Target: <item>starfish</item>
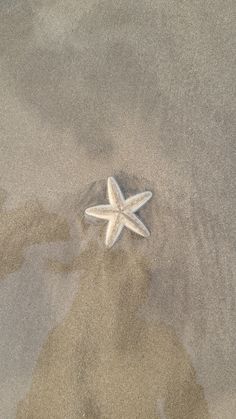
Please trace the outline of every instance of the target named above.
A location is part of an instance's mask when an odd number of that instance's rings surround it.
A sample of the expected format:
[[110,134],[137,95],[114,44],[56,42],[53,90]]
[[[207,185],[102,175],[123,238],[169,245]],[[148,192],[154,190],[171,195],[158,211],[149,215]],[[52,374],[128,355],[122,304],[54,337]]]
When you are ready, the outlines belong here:
[[102,205],[91,207],[85,210],[85,214],[96,218],[103,219],[108,221],[108,227],[107,227],[105,243],[108,248],[112,247],[118,239],[124,227],[126,227],[136,233],[144,237],[148,237],[150,233],[146,227],[142,222],[135,214],[152,196],[151,191],[146,191],[125,199],[117,182],[114,177],[109,177],[107,184],[109,205]]

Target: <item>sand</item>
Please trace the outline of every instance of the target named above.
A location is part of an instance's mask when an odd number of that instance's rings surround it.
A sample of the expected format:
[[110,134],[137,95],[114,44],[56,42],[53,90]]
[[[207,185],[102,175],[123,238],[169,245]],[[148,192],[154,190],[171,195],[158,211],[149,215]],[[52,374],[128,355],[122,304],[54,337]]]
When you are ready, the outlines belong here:
[[[236,419],[235,207],[235,27],[235,1],[113,0],[17,0],[3,2],[0,8],[0,323],[1,330],[0,357],[1,382],[0,391],[0,417],[4,419],[91,418]],[[126,196],[147,190],[153,191],[153,198],[138,214],[151,232],[151,237],[145,240],[126,230],[110,252],[104,248],[105,223],[87,223],[84,214],[85,207],[106,203],[106,182],[108,175],[116,177]]]

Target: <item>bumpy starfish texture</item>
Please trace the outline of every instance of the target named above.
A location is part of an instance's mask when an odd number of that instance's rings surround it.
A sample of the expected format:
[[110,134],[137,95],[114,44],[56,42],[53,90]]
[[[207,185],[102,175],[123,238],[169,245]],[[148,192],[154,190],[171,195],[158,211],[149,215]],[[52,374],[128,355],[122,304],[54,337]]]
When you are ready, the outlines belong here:
[[148,237],[150,233],[146,227],[142,222],[135,214],[152,196],[152,194],[149,190],[135,195],[127,199],[125,199],[116,180],[112,177],[109,177],[107,186],[108,192],[109,205],[101,205],[92,207],[85,210],[86,215],[101,219],[107,220],[108,224],[105,243],[108,248],[112,247],[118,239],[124,227],[126,227],[136,233],[144,237]]

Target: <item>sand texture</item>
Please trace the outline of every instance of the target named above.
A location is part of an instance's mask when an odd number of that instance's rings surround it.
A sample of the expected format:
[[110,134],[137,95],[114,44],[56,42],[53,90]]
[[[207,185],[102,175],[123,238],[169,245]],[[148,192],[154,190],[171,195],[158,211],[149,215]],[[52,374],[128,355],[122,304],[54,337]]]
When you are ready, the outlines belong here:
[[[236,259],[235,248],[236,168],[235,31],[236,4],[234,0],[3,0],[0,5],[0,377],[0,419],[236,419]],[[105,248],[106,222],[86,219],[84,209],[107,203],[107,179],[110,175],[116,178],[126,198],[140,192],[152,191],[152,199],[136,213],[150,232],[150,237],[140,237],[126,228],[111,250]]]

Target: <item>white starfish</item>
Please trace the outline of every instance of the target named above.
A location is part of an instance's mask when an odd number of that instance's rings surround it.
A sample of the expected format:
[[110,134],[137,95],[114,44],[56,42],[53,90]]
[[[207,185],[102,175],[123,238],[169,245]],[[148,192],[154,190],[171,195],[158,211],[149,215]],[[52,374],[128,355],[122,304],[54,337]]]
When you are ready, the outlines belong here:
[[135,195],[127,199],[125,199],[116,180],[112,177],[109,177],[107,185],[108,191],[109,205],[101,205],[92,207],[85,210],[86,215],[109,221],[106,233],[106,238],[105,243],[108,248],[112,247],[119,237],[124,227],[124,226],[138,234],[144,237],[148,237],[150,233],[146,227],[135,214],[152,196],[152,194],[149,190]]

